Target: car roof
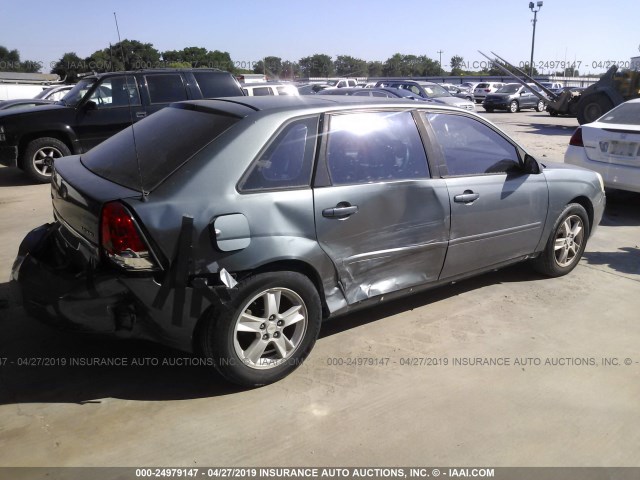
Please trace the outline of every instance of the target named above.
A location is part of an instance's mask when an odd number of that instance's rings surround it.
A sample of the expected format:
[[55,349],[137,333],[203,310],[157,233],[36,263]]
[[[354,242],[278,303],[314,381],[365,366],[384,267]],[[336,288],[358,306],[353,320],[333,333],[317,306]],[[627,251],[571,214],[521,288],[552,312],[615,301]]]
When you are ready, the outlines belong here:
[[227,97],[215,99],[192,100],[171,104],[175,107],[199,110],[213,113],[226,112],[241,117],[245,116],[253,112],[268,111],[290,111],[297,110],[302,112],[306,110],[310,112],[320,110],[344,107],[353,107],[357,108],[368,107],[386,107],[391,108],[395,107],[404,108],[410,107],[417,108],[433,108],[460,113],[460,109],[440,104],[416,102],[414,100],[401,98],[394,99],[364,96],[340,95],[311,95],[307,96],[257,96]]
[[80,80],[91,78],[101,79],[101,78],[125,74],[129,75],[136,74],[155,74],[189,72],[208,72],[220,74],[226,74],[230,75],[230,73],[216,68],[159,68],[157,69],[147,69],[123,71],[99,73],[97,74],[82,76]]

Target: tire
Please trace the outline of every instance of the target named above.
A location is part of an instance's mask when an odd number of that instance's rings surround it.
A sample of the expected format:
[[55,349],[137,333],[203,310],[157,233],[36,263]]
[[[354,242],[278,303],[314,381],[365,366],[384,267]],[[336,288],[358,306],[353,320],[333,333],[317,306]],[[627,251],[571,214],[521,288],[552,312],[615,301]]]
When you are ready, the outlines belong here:
[[508,110],[510,113],[515,113],[519,111],[519,105],[517,101],[516,100],[512,100],[509,105]]
[[538,272],[551,277],[559,277],[567,274],[575,268],[583,254],[590,232],[590,227],[587,213],[581,205],[573,203],[567,205],[556,221],[544,251],[534,261],[533,265]]
[[577,117],[580,125],[592,122],[613,108],[612,102],[605,96],[601,94],[594,94],[580,100],[577,106]]
[[545,109],[545,105],[544,101],[540,100],[537,104],[536,107],[536,111],[539,112],[543,112]]
[[486,112],[491,113],[495,112],[494,111],[494,108],[488,108],[486,107],[484,108]]
[[203,355],[212,359],[214,366],[225,379],[240,386],[254,387],[273,383],[285,377],[298,367],[312,350],[320,330],[322,311],[319,294],[311,281],[304,275],[294,272],[269,272],[249,277],[238,286],[239,292],[231,302],[216,312],[209,312],[199,333],[197,341]]
[[558,112],[554,110],[550,111],[549,110],[549,115],[552,117],[556,117],[558,116]]
[[39,183],[49,183],[52,173],[52,163],[58,158],[65,156],[71,155],[69,148],[61,141],[55,138],[49,137],[40,137],[28,143],[23,155],[21,167],[33,180]]

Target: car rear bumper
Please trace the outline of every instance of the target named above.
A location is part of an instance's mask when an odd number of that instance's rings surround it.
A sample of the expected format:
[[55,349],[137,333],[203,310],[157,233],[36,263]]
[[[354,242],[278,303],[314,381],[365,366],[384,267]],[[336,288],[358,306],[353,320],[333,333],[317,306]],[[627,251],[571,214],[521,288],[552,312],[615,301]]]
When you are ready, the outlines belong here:
[[18,148],[15,146],[0,146],[0,165],[4,165],[10,167],[16,167],[18,158]]
[[586,155],[584,147],[574,146],[570,145],[565,154],[565,163],[582,167],[600,173],[603,178],[604,185],[608,188],[628,191],[640,193],[640,165],[637,167],[590,160]]
[[[142,338],[186,351],[192,351],[192,337],[200,312],[191,311],[185,306],[193,304],[193,290],[187,287],[182,295],[177,295],[175,289],[167,291],[151,276],[128,276],[112,268],[86,264],[81,265],[69,260],[69,252],[63,244],[64,238],[59,231],[64,228],[60,223],[44,224],[30,232],[21,244],[11,272],[11,287],[29,315],[59,328],[131,338]],[[206,306],[206,302],[199,303]]]

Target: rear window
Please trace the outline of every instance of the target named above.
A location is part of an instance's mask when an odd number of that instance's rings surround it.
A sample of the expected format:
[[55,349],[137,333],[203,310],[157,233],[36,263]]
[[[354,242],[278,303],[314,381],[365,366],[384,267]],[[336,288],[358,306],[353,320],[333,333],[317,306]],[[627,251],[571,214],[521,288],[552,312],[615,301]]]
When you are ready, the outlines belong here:
[[207,72],[194,72],[193,74],[199,86],[204,98],[213,98],[231,96],[236,96],[243,95],[239,87],[235,82],[230,75]]
[[239,120],[235,117],[203,112],[182,108],[168,107],[129,127],[82,155],[82,163],[94,173],[113,182],[135,190],[151,191],[191,158],[196,153]]
[[478,89],[483,88],[488,88],[489,86],[489,84],[487,83],[481,83],[479,84],[478,84],[476,88]]
[[634,103],[625,103],[610,111],[598,120],[603,123],[619,124],[636,125],[640,125],[640,103]]

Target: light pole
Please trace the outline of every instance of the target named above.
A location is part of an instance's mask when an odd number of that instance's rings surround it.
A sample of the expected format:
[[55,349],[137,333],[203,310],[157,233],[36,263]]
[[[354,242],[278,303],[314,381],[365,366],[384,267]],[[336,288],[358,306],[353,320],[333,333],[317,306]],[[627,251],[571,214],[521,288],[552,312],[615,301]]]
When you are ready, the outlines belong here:
[[442,64],[441,60],[442,56],[442,53],[445,53],[441,50],[437,52],[439,55],[439,65],[441,71],[442,69]]
[[[534,13],[534,18],[532,22],[533,24],[533,31],[531,51],[530,68],[529,76],[533,77],[533,61],[534,53],[535,33],[537,18],[537,12],[541,9],[543,5],[543,1],[537,1],[536,5],[534,6],[534,2],[529,2],[529,6],[530,10]],[[537,6],[537,9],[534,8]]]

